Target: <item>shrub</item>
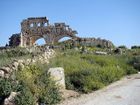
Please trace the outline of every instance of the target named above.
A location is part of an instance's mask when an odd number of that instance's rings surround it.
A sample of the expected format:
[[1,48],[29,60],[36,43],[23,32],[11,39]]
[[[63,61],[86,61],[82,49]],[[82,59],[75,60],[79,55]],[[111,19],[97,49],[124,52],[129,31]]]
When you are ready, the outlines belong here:
[[13,91],[16,92],[17,88],[17,83],[9,79],[5,78],[0,78],[0,104],[4,104],[3,103],[6,97],[7,99],[12,91],[13,93]]
[[22,83],[20,84],[19,85],[18,91],[19,93],[15,98],[15,104],[18,105],[35,105],[35,101],[36,103],[35,98],[28,87],[29,86],[27,86],[23,83]]
[[134,56],[134,58],[133,56],[129,62],[130,66],[131,65],[136,69],[140,71],[140,56]]
[[106,67],[102,68],[99,74],[102,84],[103,82],[106,86],[107,85],[113,82],[118,80],[124,75],[124,71],[122,69],[118,69],[114,66],[112,67]]
[[5,98],[9,96],[11,92],[18,92],[18,94],[15,98],[15,104],[18,105],[34,105],[37,103],[44,103],[47,105],[53,105],[57,103],[61,100],[61,94],[58,87],[53,80],[51,80],[50,76],[45,69],[46,66],[39,64],[35,64],[37,65],[31,65],[27,66],[23,69],[19,70],[16,72],[15,71],[16,76],[15,80],[7,79],[4,78],[0,78],[0,102],[4,101]]
[[[20,96],[19,96],[18,100],[22,99],[25,100],[29,97],[30,97],[30,99],[36,98],[34,99],[40,103],[44,103],[48,105],[52,105],[53,103],[53,105],[57,103],[61,100],[61,95],[59,91],[59,87],[54,84],[56,83],[52,80],[51,79],[49,75],[46,70],[44,72],[43,67],[39,66],[41,67],[37,66],[42,64],[37,64],[39,65],[31,65],[26,67],[22,70],[17,73],[18,77],[17,77],[19,81],[22,81],[20,82],[24,83],[27,88],[27,90],[25,87],[25,91],[26,89],[28,93],[25,94],[28,95],[24,97]],[[31,100],[28,102],[32,102]],[[23,92],[24,94],[24,89]]]
[[12,84],[10,80],[4,78],[0,78],[0,96],[9,96],[11,92],[13,89],[13,88]]
[[128,48],[124,45],[120,45],[122,46],[118,46],[118,48],[125,49],[126,49]]
[[128,63],[131,57],[128,57],[124,55],[104,55],[106,56],[99,55],[83,54],[77,51],[72,50],[68,50],[62,53],[59,53],[56,58],[52,59],[52,60],[49,65],[49,67],[58,67],[60,66],[64,68],[65,69],[65,73],[66,87],[68,89],[74,89],[74,90],[82,92],[87,93],[91,91],[96,90],[100,88],[113,82],[118,80],[125,75],[130,74],[136,73],[137,71],[131,66]]
[[18,48],[5,49],[7,50],[1,52],[0,55],[0,59],[1,57],[0,62],[0,67],[10,63],[15,59],[22,59],[20,58],[24,59],[27,58],[31,58],[31,54],[28,52],[30,51],[28,51],[24,48],[20,48],[16,47]]

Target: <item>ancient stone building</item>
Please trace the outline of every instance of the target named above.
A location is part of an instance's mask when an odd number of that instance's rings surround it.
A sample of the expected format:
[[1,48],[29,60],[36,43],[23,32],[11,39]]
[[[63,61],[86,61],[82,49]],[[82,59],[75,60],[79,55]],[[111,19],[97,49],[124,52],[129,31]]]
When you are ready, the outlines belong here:
[[21,46],[25,47],[28,46],[33,46],[36,40],[41,39],[39,38],[44,38],[46,43],[46,44],[51,45],[49,44],[53,44],[59,41],[61,38],[66,37],[76,38],[77,31],[76,33],[76,31],[71,29],[69,26],[64,23],[55,23],[51,25],[50,23],[49,25],[49,20],[45,17],[36,17],[34,18],[30,18],[26,19],[21,22]]
[[[21,32],[20,34],[14,34],[14,36],[16,35],[16,37],[13,38],[13,37],[10,38],[9,45],[13,45],[12,46],[16,45],[17,46],[20,42],[20,46],[23,47],[29,46],[33,46],[38,39],[43,38],[44,38],[45,41],[47,45],[53,45],[53,44],[58,42],[61,38],[66,37],[70,37],[75,44],[90,46],[98,46],[98,45],[102,47],[112,47],[114,46],[112,42],[108,40],[97,38],[81,38],[76,36],[77,32],[78,31],[73,30],[67,25],[64,23],[58,23],[50,24],[48,19],[45,17],[31,17],[33,18],[28,18],[22,21],[21,24]],[[19,39],[20,37],[20,41]]]

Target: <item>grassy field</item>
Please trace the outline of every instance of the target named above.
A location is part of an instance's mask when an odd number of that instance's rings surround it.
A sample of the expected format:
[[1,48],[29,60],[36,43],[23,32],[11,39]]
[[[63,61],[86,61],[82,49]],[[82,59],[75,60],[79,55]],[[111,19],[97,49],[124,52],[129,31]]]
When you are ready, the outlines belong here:
[[137,70],[130,64],[129,63],[132,58],[132,56],[122,55],[99,55],[84,53],[74,50],[67,50],[62,52],[61,52],[53,59],[52,60],[48,66],[51,67],[63,67],[65,70],[66,83],[67,89],[73,89],[77,91],[86,93],[91,91],[96,90],[105,86],[113,82],[118,80],[124,76],[127,75],[135,73],[137,73]]
[[32,56],[32,54],[28,51],[26,50],[28,49],[18,47],[17,48],[13,48],[1,51],[0,54],[0,67],[1,67],[10,63],[14,61],[12,60],[19,59],[25,59],[33,57]]
[[[107,85],[122,78],[123,76],[132,74],[137,73],[140,69],[140,54],[138,49],[136,50],[126,50],[124,54],[117,54],[113,53],[108,55],[97,55],[91,52],[96,50],[100,50],[101,49],[97,48],[88,48],[87,52],[82,48],[77,49],[70,49],[60,50],[56,51],[56,57],[55,57],[51,59],[49,64],[42,64],[38,62],[38,63],[33,65],[29,65],[22,69],[18,68],[20,69],[18,71],[14,71],[13,75],[15,75],[7,79],[5,78],[0,78],[0,90],[0,99],[9,95],[12,91],[16,92],[20,92],[20,96],[19,94],[15,99],[16,105],[34,105],[36,101],[37,102],[42,103],[49,105],[53,105],[57,103],[61,100],[61,94],[58,87],[53,80],[51,80],[50,76],[47,72],[48,69],[52,67],[63,67],[65,71],[65,77],[66,87],[67,89],[71,89],[77,91],[81,93],[88,93],[99,89],[102,88]],[[15,59],[26,59],[32,57],[32,53],[23,48],[14,48],[16,49],[11,49],[0,53],[0,66],[6,65],[7,64],[11,62]],[[106,50],[102,49],[101,50],[102,51],[108,51],[105,49]]]

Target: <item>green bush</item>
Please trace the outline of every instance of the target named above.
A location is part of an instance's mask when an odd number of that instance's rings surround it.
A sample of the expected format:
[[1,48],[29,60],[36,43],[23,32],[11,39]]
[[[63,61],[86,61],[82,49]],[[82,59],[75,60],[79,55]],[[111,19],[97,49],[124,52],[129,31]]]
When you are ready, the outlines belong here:
[[28,87],[29,86],[27,86],[23,83],[21,83],[20,85],[19,83],[18,94],[15,98],[15,104],[18,105],[35,105],[35,101],[36,103],[35,98]]
[[30,52],[29,54],[29,50],[28,52],[25,48],[20,48],[16,47],[18,48],[5,49],[7,50],[1,52],[0,55],[0,59],[1,57],[0,62],[0,67],[1,67],[12,62],[13,60],[18,59],[22,59],[31,58],[32,57]]
[[16,82],[6,78],[0,78],[0,104],[2,104],[4,102],[5,98],[8,98],[11,92],[16,92],[18,90],[17,83]]
[[125,75],[136,73],[138,72],[131,66],[128,63],[131,57],[128,57],[124,55],[101,55],[83,54],[77,51],[71,50],[67,50],[67,51],[60,53],[50,62],[49,67],[58,67],[60,66],[64,68],[65,70],[66,88],[69,89],[74,89],[74,90],[82,92],[87,93],[91,91],[96,90],[105,86],[113,82],[118,80],[124,76]]
[[[31,65],[26,67],[22,70],[18,71],[17,75],[18,80],[25,84],[25,85],[27,88],[28,89],[26,94],[25,95],[24,91],[23,89],[24,97],[20,96],[19,96],[17,100],[19,100],[19,101],[16,101],[20,104],[17,105],[21,105],[21,103],[19,103],[20,100],[25,100],[30,96],[30,98],[29,99],[31,99],[36,98],[34,99],[40,103],[44,103],[48,105],[53,105],[57,103],[61,100],[61,93],[59,92],[59,88],[55,83],[52,79],[51,81],[50,75],[46,72],[48,71],[42,69],[44,68],[42,65],[42,68],[40,63],[36,65]],[[33,101],[30,100],[29,101],[29,103]],[[30,104],[32,105],[34,103]],[[37,66],[39,65],[40,65],[41,66]],[[21,92],[22,94],[22,91]],[[21,101],[23,103],[24,101],[23,102]]]
[[114,66],[115,67],[103,67],[100,72],[99,75],[101,80],[100,81],[106,85],[107,85],[113,82],[118,80],[124,75],[124,71],[122,69],[118,69]]
[[9,80],[10,79],[0,78],[0,96],[9,96],[11,92],[13,89],[13,87],[11,81]]
[[129,62],[130,66],[131,65],[136,69],[140,71],[140,56],[134,56]]
[[51,76],[47,73],[46,66],[47,65],[43,65],[38,63],[39,64],[33,65],[31,65],[27,66],[23,69],[16,71],[15,72],[16,76],[15,80],[11,79],[0,78],[0,102],[9,96],[11,92],[17,92],[18,94],[15,98],[15,104],[18,105],[34,105],[37,103],[43,103],[47,105],[54,105],[60,101],[61,99],[61,93],[59,88],[55,83],[50,77]]

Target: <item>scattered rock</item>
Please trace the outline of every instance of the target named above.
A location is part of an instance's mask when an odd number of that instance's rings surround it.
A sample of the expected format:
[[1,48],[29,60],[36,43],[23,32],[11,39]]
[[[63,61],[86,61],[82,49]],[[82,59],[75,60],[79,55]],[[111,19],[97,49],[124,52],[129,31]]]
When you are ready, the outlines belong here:
[[18,67],[23,68],[27,65],[33,64],[39,62],[43,63],[41,64],[49,63],[49,58],[55,57],[54,56],[55,52],[52,50],[48,50],[44,52],[43,53],[38,55],[31,59],[30,58],[25,60],[24,59],[20,59],[20,60],[15,59],[12,64],[7,64],[9,65],[0,68],[0,77],[2,77],[9,78],[9,77],[13,71],[15,71],[19,69],[20,68]]
[[11,92],[10,96],[4,100],[4,105],[16,105],[14,103],[14,99],[17,94],[16,92]]
[[96,50],[95,54],[100,55],[107,55],[107,52],[97,51]]
[[6,73],[11,73],[12,71],[13,70],[9,67],[5,66],[5,67],[0,68],[2,70]]
[[16,71],[18,69],[19,63],[18,62],[14,62],[13,65]]
[[4,71],[0,70],[0,77],[4,77]]

